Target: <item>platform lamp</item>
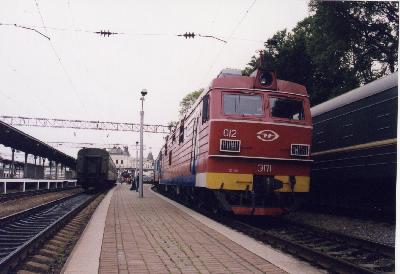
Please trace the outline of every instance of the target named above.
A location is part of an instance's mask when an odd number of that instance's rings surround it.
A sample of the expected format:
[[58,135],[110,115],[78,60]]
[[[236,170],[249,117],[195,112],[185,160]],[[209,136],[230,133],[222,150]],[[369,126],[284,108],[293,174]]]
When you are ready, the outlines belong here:
[[141,102],[140,121],[140,163],[139,168],[140,166],[139,183],[139,197],[142,198],[143,198],[143,132],[144,112],[143,108],[144,102],[144,98],[147,94],[148,93],[146,89],[143,89],[141,92],[141,99],[140,97]]

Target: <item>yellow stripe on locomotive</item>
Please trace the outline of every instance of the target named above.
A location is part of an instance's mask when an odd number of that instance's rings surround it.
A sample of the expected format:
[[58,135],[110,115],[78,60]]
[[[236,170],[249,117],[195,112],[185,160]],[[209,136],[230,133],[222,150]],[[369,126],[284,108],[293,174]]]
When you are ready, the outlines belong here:
[[[219,190],[217,189],[232,190],[243,191],[248,190],[253,191],[253,174],[245,174],[225,173],[207,172],[205,173],[200,173],[196,174],[196,186],[203,187],[210,189]],[[276,175],[278,176],[273,176],[273,178],[282,182],[283,184],[282,188],[276,189],[275,192],[309,192],[310,188],[310,176],[294,176],[296,182],[294,185],[293,191],[290,185],[290,176],[280,176]]]

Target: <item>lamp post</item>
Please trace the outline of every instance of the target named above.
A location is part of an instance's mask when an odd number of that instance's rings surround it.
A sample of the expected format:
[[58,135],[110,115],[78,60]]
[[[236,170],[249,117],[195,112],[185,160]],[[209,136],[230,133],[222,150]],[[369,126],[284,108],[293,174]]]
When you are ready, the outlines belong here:
[[139,184],[139,197],[142,198],[143,198],[143,129],[144,115],[143,106],[144,102],[144,98],[147,93],[147,90],[145,89],[144,88],[141,92],[142,97],[140,98],[141,102],[140,121],[140,165]]

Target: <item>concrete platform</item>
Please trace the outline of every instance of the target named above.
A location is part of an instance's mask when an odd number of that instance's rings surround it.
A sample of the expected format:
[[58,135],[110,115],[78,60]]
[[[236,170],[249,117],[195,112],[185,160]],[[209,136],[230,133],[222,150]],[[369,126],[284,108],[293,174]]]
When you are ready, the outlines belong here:
[[194,273],[321,273],[319,270],[290,256],[277,251],[242,234],[221,225],[195,212],[165,198],[152,191],[149,186],[145,186],[143,199],[139,198],[137,192],[129,191],[129,187],[125,185],[119,185],[107,195],[97,210],[64,268],[64,273]]

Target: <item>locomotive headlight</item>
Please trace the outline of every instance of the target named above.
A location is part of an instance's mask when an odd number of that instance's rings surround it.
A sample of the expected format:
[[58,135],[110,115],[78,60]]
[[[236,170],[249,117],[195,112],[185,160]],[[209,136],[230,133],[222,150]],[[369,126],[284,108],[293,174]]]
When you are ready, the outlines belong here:
[[260,75],[260,83],[261,85],[268,86],[272,84],[273,80],[272,76],[269,72],[265,71]]
[[291,155],[294,156],[303,156],[301,157],[309,156],[310,146],[306,144],[291,144]]
[[240,152],[240,140],[224,139],[220,139],[220,151],[223,152]]

